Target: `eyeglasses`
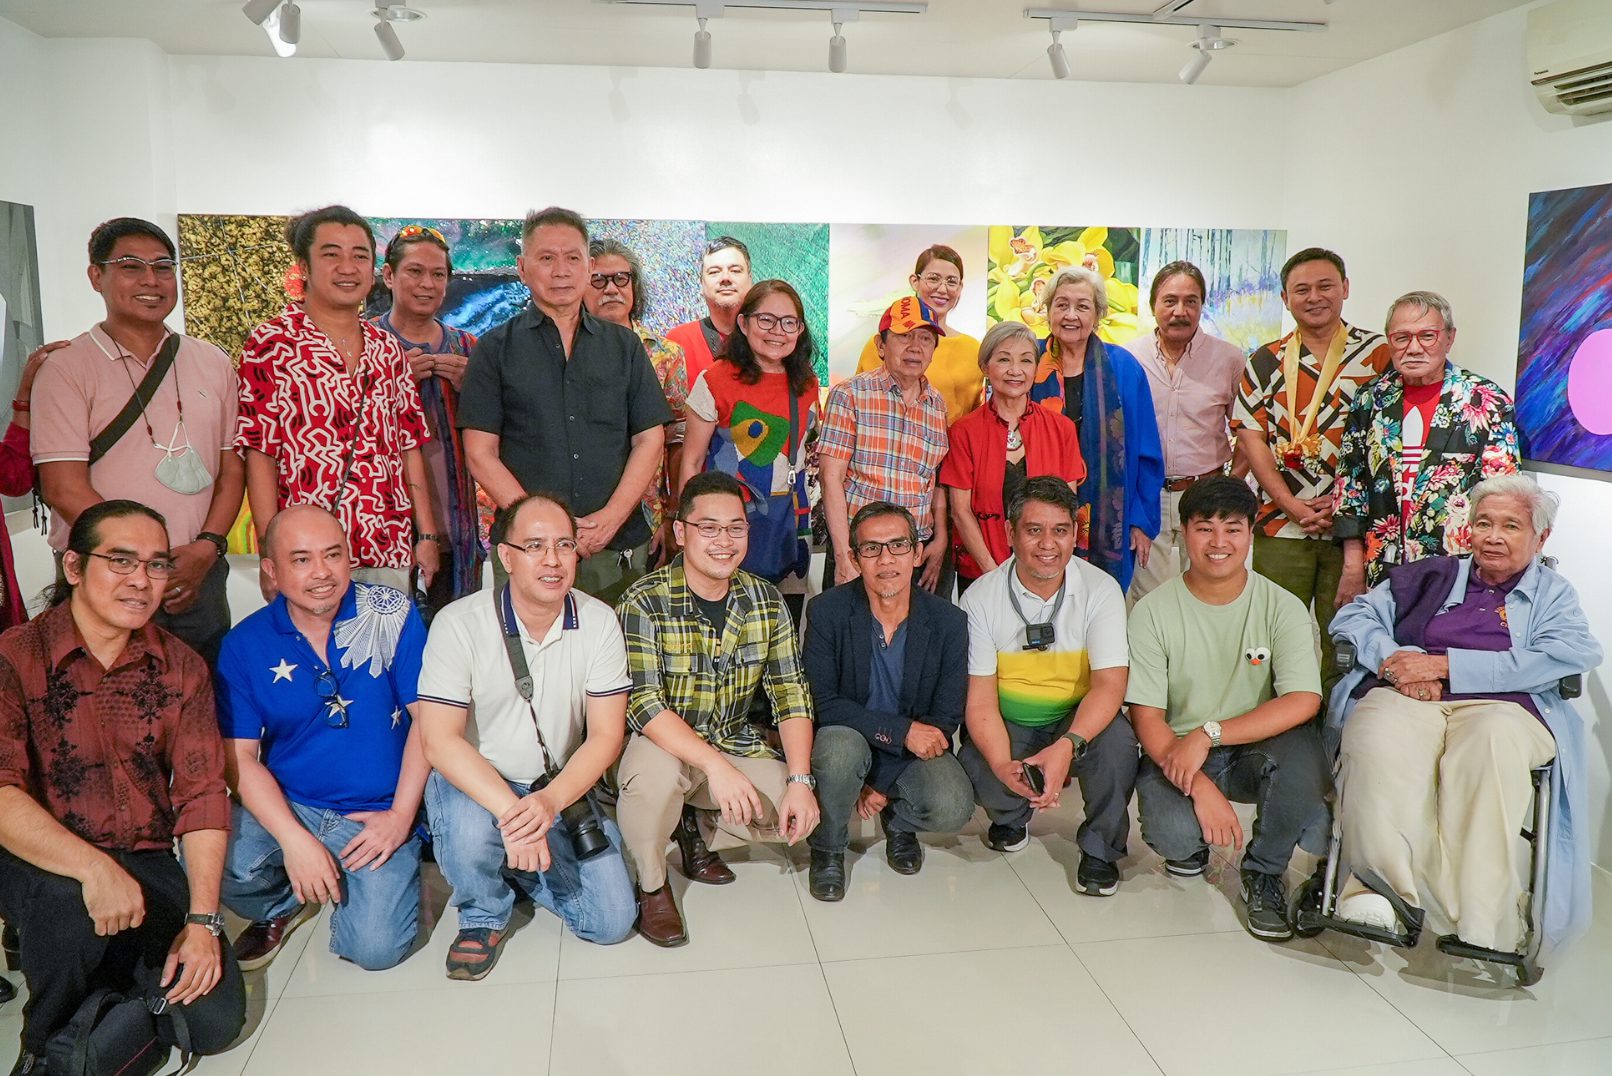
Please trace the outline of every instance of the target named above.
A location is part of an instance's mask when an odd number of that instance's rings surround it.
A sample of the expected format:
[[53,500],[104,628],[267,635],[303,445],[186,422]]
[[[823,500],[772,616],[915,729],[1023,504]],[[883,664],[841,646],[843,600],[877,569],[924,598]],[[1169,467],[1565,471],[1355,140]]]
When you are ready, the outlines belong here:
[[436,229],[427,226],[415,225],[406,225],[398,231],[392,240],[393,243],[413,239],[429,237],[446,246],[447,242],[442,233]]
[[685,519],[679,519],[687,526],[693,527],[702,538],[709,539],[715,539],[725,532],[731,539],[742,539],[747,537],[750,527],[749,522],[738,522],[725,525],[710,521],[695,522]]
[[757,313],[746,316],[749,321],[764,331],[771,331],[776,328],[786,334],[792,335],[801,331],[806,327],[803,319],[792,316],[778,316],[768,313]]
[[1442,329],[1426,329],[1416,332],[1402,331],[1389,334],[1387,338],[1391,346],[1397,350],[1403,350],[1409,347],[1413,339],[1418,342],[1425,348],[1430,348],[1436,344],[1443,333]]
[[593,273],[590,277],[590,283],[593,288],[603,290],[609,282],[619,288],[626,288],[633,280],[631,271],[619,271],[614,273]]
[[575,555],[579,546],[575,539],[566,537],[551,540],[535,539],[523,544],[518,544],[506,541],[498,543],[530,556],[539,557],[545,554],[552,547],[560,556]]
[[327,667],[320,671],[315,684],[316,692],[324,704],[323,718],[328,726],[335,728],[348,728],[349,724],[347,709],[351,701],[341,697],[339,690],[340,686],[332,670]]
[[943,286],[951,290],[955,290],[961,287],[963,282],[961,276],[926,273],[919,277],[922,282],[931,288],[938,288]]
[[903,537],[883,542],[869,541],[857,543],[854,550],[860,559],[877,559],[887,551],[892,555],[898,557],[908,555],[915,549],[915,542],[909,537]]
[[132,255],[126,255],[115,259],[101,261],[95,263],[104,268],[114,268],[128,277],[142,276],[148,268],[160,278],[172,278],[177,270],[177,262],[171,258],[162,258],[148,260]]
[[165,557],[156,557],[144,560],[125,555],[90,552],[88,556],[105,560],[113,573],[124,576],[133,575],[138,568],[144,566],[148,579],[165,580],[173,575],[177,567],[174,561]]

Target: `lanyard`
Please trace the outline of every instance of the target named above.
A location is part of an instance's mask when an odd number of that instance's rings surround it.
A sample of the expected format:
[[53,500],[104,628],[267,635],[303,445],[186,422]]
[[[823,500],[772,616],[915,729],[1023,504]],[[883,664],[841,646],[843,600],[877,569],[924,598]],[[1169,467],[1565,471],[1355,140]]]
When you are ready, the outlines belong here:
[[1045,621],[1031,622],[1024,613],[1014,590],[1014,584],[1017,580],[1016,573],[1016,557],[1009,563],[1015,566],[1010,570],[1007,586],[1008,597],[1012,608],[1027,630],[1027,641],[1031,633],[1031,629],[1044,629],[1054,624],[1061,609],[1067,589],[1068,576],[1065,572],[1051,611]]
[[1334,384],[1341,365],[1347,341],[1347,328],[1341,322],[1330,344],[1317,377],[1317,383],[1311,400],[1305,409],[1300,425],[1295,429],[1292,424],[1299,419],[1297,404],[1297,385],[1299,372],[1301,339],[1297,329],[1289,338],[1283,350],[1282,359],[1288,417],[1291,432],[1290,443],[1300,445],[1309,437],[1321,407]]

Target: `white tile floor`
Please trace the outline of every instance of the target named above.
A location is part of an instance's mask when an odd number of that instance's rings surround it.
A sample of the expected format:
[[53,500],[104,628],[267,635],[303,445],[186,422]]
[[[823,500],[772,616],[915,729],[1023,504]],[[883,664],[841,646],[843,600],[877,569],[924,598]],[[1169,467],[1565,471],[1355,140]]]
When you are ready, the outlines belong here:
[[[454,926],[441,879],[428,868],[427,939],[422,949],[391,973],[367,974],[329,956],[326,920],[304,927],[268,971],[248,976],[250,1018],[242,1043],[198,1067],[201,1076],[274,1076],[517,1072],[524,1076],[745,1073],[875,1076],[1022,1073],[1168,1074],[1382,1074],[1386,1076],[1500,1076],[1612,1073],[1612,899],[1588,936],[1550,965],[1542,982],[1526,992],[1501,985],[1476,965],[1450,962],[1427,944],[1408,954],[1332,934],[1272,947],[1242,931],[1232,863],[1217,857],[1206,879],[1174,880],[1135,835],[1119,894],[1100,900],[1073,893],[1075,806],[1036,819],[1030,848],[1005,857],[982,847],[979,821],[960,837],[931,839],[922,874],[898,877],[884,863],[882,842],[869,834],[852,848],[849,893],[840,905],[817,904],[806,892],[805,852],[760,848],[729,856],[739,880],[729,887],[689,886],[673,871],[692,939],[682,950],[660,951],[637,938],[609,949],[578,942],[544,911],[521,921],[492,976],[477,985],[447,982],[441,966]],[[9,1066],[20,1023],[20,1000],[0,1009],[0,1065]]]

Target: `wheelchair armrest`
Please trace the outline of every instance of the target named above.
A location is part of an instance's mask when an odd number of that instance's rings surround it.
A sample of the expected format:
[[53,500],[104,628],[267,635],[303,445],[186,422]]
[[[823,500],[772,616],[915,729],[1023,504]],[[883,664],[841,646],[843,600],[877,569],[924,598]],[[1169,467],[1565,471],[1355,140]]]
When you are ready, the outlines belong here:
[[1338,638],[1333,640],[1335,665],[1339,673],[1346,673],[1353,668],[1356,663],[1358,654],[1355,644],[1348,639]]
[[1573,699],[1581,696],[1583,692],[1583,674],[1576,673],[1562,678],[1559,683],[1559,694],[1564,699]]

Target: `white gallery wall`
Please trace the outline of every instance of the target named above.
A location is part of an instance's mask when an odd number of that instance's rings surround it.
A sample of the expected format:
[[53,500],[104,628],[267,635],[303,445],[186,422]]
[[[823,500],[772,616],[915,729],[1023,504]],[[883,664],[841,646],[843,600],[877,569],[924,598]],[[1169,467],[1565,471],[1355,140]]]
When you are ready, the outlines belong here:
[[[567,204],[593,216],[931,223],[1046,222],[1287,228],[1289,250],[1314,243],[1339,249],[1351,265],[1351,320],[1377,325],[1390,298],[1423,286],[1449,294],[1460,325],[1456,359],[1511,388],[1514,372],[1527,194],[1532,190],[1612,181],[1612,122],[1579,126],[1542,112],[1525,83],[1523,12],[1510,12],[1289,90],[748,72],[295,60],[167,56],[145,41],[43,40],[0,18],[0,101],[28,103],[0,111],[0,197],[36,205],[48,336],[77,333],[101,313],[83,279],[84,241],[95,222],[129,212],[172,226],[179,212],[287,212],[339,200],[373,215],[514,216],[537,204]],[[1578,585],[1594,627],[1612,641],[1612,579],[1592,545],[1612,521],[1612,483],[1549,477],[1566,501],[1552,550]],[[1596,674],[1583,709],[1602,752],[1591,762],[1595,860],[1612,865],[1607,756],[1612,747],[1611,679]]]

